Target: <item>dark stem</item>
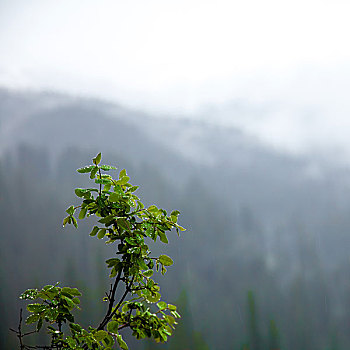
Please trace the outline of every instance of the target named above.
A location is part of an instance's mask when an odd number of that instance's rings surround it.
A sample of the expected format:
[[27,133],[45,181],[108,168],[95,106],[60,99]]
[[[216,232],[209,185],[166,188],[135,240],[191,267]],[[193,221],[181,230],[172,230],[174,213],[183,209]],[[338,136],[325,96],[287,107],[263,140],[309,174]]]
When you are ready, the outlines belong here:
[[[102,185],[100,182],[99,187],[99,197],[101,197],[102,189]],[[98,169],[99,175],[100,180],[102,180],[101,173],[101,169],[100,168]]]
[[104,318],[101,322],[97,329],[100,330],[102,330],[108,321],[109,320],[108,318],[110,315],[112,311],[114,302],[115,302],[115,296],[118,285],[121,279],[121,276],[122,270],[120,270],[117,275],[113,287],[110,292],[108,297],[109,303],[108,308],[106,314]]
[[23,309],[21,307],[20,312],[20,318],[18,328],[18,335],[17,333],[19,340],[20,344],[20,348],[21,350],[25,348],[24,347],[22,340],[23,337],[21,328],[22,326],[22,313]]
[[[132,279],[129,284],[129,285],[126,286],[126,289],[123,295],[119,301],[113,312],[112,312],[108,315],[106,315],[104,319],[101,323],[97,329],[98,330],[102,330],[115,314],[118,310],[118,309],[126,297],[129,292],[131,291],[131,287],[134,281],[135,276],[134,275]],[[113,309],[113,304],[112,307]]]

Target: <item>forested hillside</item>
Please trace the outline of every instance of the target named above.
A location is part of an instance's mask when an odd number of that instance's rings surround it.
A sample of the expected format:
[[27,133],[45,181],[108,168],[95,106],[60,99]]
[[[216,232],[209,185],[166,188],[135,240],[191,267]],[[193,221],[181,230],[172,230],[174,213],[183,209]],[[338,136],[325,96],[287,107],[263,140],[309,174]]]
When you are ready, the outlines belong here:
[[350,348],[350,336],[347,330],[350,320],[350,259],[350,172],[348,168],[331,166],[317,158],[297,157],[277,152],[236,129],[227,129],[187,120],[155,117],[104,102],[74,98],[63,95],[0,91],[0,218],[1,222],[0,251],[0,308],[3,314],[0,337],[0,349],[16,348],[17,339],[7,328],[17,326],[20,303],[17,296],[25,289],[59,281],[68,285],[77,286],[83,291],[81,319],[83,324],[97,323],[104,309],[104,303],[95,303],[109,287],[104,272],[104,256],[108,256],[87,233],[88,225],[81,225],[78,230],[61,227],[66,206],[74,200],[74,188],[83,186],[85,179],[74,170],[88,163],[97,152],[102,151],[105,163],[126,169],[135,183],[141,184],[143,198],[169,210],[175,208],[181,211],[181,224],[188,229],[179,239],[175,236],[166,248],[176,263],[167,273],[167,278],[159,281],[169,301],[178,302],[183,319],[170,344],[161,346],[145,342],[131,344],[132,349],[242,349],[245,343],[250,350],[281,349],[335,350]]

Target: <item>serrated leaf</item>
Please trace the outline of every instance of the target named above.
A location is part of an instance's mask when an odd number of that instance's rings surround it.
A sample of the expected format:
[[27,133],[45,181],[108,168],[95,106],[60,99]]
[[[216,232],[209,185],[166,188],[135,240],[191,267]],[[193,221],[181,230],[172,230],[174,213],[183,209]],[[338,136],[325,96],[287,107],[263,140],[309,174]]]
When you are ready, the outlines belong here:
[[87,173],[91,172],[91,171],[94,167],[92,164],[91,166],[87,166],[77,169],[77,172],[82,173]]
[[169,266],[173,265],[173,261],[169,256],[165,255],[160,255],[158,259],[160,263],[164,265],[165,266]]

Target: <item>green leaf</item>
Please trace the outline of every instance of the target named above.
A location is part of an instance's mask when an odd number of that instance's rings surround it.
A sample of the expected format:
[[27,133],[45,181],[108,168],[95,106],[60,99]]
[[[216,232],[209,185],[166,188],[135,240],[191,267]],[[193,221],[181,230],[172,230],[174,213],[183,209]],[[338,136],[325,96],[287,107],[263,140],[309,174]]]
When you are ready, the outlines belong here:
[[116,202],[120,199],[120,195],[114,192],[109,196],[109,201],[112,202]]
[[100,168],[105,171],[114,170],[118,169],[117,168],[113,166],[107,165],[101,165]]
[[82,173],[87,173],[91,172],[91,171],[94,167],[92,164],[91,166],[87,166],[77,169],[77,172]]
[[157,292],[153,293],[150,294],[152,295],[147,296],[147,301],[151,303],[155,303],[155,302],[159,301],[160,297],[161,299],[161,294]]
[[127,190],[130,192],[134,192],[140,187],[138,186],[133,186]]
[[73,215],[75,210],[73,205],[70,206],[70,207],[66,209],[66,211],[70,216]]
[[98,233],[97,236],[100,240],[101,239],[105,236],[106,232],[106,228],[101,228]]
[[116,216],[111,215],[107,216],[97,221],[99,222],[107,225],[107,226],[111,224],[114,220],[115,222],[115,217]]
[[57,309],[53,309],[51,308],[47,310],[46,310],[44,314],[46,318],[47,317],[48,318],[50,322],[55,322],[59,314],[59,313]]
[[119,175],[119,179],[121,179],[126,176],[127,176],[127,174],[126,169],[124,169],[120,171]]
[[106,261],[106,262],[109,268],[116,265],[120,263],[120,260],[117,258],[111,258],[107,260]]
[[46,308],[46,306],[38,303],[34,303],[36,304],[30,304],[27,306],[27,310],[30,312],[36,313],[40,313],[44,311]]
[[98,168],[96,165],[92,170],[90,175],[90,179],[94,179],[96,175],[97,171],[98,173]]
[[89,235],[91,236],[95,236],[97,233],[99,229],[99,227],[95,226],[94,227],[90,233]]
[[168,307],[170,311],[176,311],[177,307],[175,305],[169,304],[168,303]]
[[75,191],[76,196],[80,197],[80,198],[84,197],[89,196],[90,191],[86,189],[76,188]]
[[108,334],[107,337],[105,337],[102,341],[102,342],[105,347],[104,349],[106,350],[111,349],[109,346],[109,345],[113,346],[114,342],[114,341],[111,335]]
[[96,180],[95,178],[95,183],[98,184],[108,185],[112,183],[111,180],[103,178],[99,179],[101,178],[97,178]]
[[96,166],[100,163],[101,159],[101,152],[99,153],[98,154],[94,159],[93,157],[93,162]]
[[120,185],[124,185],[127,184],[130,179],[128,176],[125,176],[123,177],[116,182]]
[[148,267],[145,262],[143,258],[140,258],[137,260],[139,265],[142,270],[144,270],[148,268]]
[[107,331],[113,333],[118,333],[118,331],[119,323],[116,321],[110,321],[107,325]]
[[37,320],[41,317],[40,316],[39,314],[33,314],[28,317],[27,318],[25,322],[27,324],[31,324],[37,321],[39,321]]
[[121,348],[121,349],[126,350],[128,350],[128,347],[124,340],[123,340],[121,335],[118,334],[117,336],[117,340],[119,345]]
[[166,309],[168,306],[166,302],[162,301],[161,301],[157,303],[158,308],[161,309]]
[[72,296],[80,296],[82,295],[78,289],[76,288],[64,287],[60,290],[63,292],[70,294]]
[[174,326],[172,325],[176,324],[175,318],[172,316],[168,315],[164,318],[166,318],[168,324],[174,328]]
[[110,182],[109,184],[105,184],[104,187],[103,191],[108,192],[110,189],[112,184]]
[[71,329],[77,332],[81,332],[82,330],[82,328],[79,324],[71,323],[70,322],[69,326]]
[[19,298],[22,299],[29,300],[27,299],[32,300],[36,299],[38,292],[38,290],[36,289],[29,289],[27,290],[23,293],[21,294]]
[[159,237],[160,237],[161,242],[166,243],[164,244],[168,244],[169,243],[166,235],[163,231],[159,230],[157,232]]
[[176,311],[171,311],[171,313],[174,317],[179,318],[181,317],[179,313]]
[[38,321],[36,329],[38,333],[38,330],[39,332],[42,327],[43,323],[43,319],[41,316]]
[[143,275],[146,277],[151,277],[153,274],[154,273],[153,270],[150,269],[145,271],[144,270]]
[[119,218],[118,217],[117,222],[118,227],[120,227],[125,230],[127,231],[129,230],[129,226],[127,220],[123,218]]
[[63,223],[63,227],[67,226],[65,225],[67,224],[71,224],[72,220],[71,222],[71,216],[68,216],[64,218]]
[[150,205],[152,206],[149,206],[147,210],[150,212],[158,212],[158,208],[154,205]]
[[107,338],[108,333],[106,331],[100,330],[96,332],[95,331],[94,336],[97,341],[102,341],[106,336]]
[[71,216],[71,220],[73,221],[73,226],[74,224],[75,228],[78,228],[78,226],[76,218],[73,216]]
[[164,265],[165,266],[169,266],[173,265],[173,261],[169,256],[165,255],[160,255],[158,259],[160,263]]
[[83,208],[80,210],[79,216],[79,219],[84,219],[86,215],[87,211],[87,207]]

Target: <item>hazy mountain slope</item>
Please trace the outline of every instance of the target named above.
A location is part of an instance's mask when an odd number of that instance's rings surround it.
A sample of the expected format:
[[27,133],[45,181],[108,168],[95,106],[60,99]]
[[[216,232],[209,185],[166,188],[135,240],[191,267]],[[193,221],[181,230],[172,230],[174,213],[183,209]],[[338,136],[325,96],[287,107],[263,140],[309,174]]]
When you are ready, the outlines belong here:
[[[178,208],[181,212],[181,223],[189,229],[180,239],[174,238],[167,250],[177,263],[168,273],[169,282],[164,283],[165,294],[175,299],[183,285],[188,289],[195,326],[201,329],[216,349],[238,348],[245,329],[240,313],[244,314],[246,290],[254,289],[261,303],[261,317],[266,326],[273,314],[291,345],[287,349],[302,348],[303,333],[298,334],[299,319],[309,322],[310,350],[326,349],[327,321],[339,328],[345,322],[347,301],[350,239],[350,181],[349,170],[329,167],[311,158],[291,156],[267,147],[236,129],[229,129],[183,119],[175,120],[147,115],[105,102],[75,98],[62,95],[2,91],[0,95],[0,215],[2,223],[0,254],[10,268],[0,272],[0,277],[10,294],[20,293],[20,283],[27,283],[34,278],[29,270],[34,269],[40,280],[55,276],[60,280],[65,268],[71,280],[77,280],[69,259],[82,275],[90,268],[86,281],[95,278],[96,243],[88,237],[78,234],[71,237],[61,229],[61,218],[75,186],[84,186],[84,178],[74,170],[89,161],[98,151],[103,151],[103,161],[127,168],[134,182],[141,185],[141,197],[168,209]],[[54,250],[52,266],[41,269],[40,255],[47,247],[48,255]],[[70,239],[74,243],[61,255],[62,248]],[[27,279],[12,277],[23,272]],[[16,316],[7,310],[14,323]],[[5,294],[0,302],[6,305]],[[325,298],[330,309],[325,310]]]

